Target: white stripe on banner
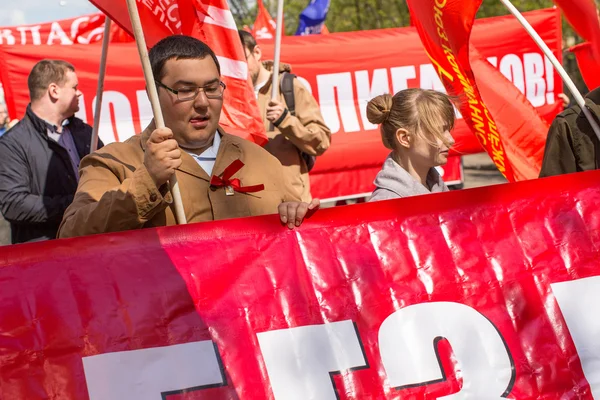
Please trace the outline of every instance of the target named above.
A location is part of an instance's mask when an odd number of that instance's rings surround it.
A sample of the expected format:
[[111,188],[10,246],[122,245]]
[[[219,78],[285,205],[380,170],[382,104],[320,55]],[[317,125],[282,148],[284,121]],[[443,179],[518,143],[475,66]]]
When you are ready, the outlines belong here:
[[216,55],[220,64],[221,70],[222,75],[238,79],[246,80],[248,76],[248,66],[246,62],[236,60]]
[[207,11],[208,17],[204,18],[204,15],[197,11],[198,14],[205,23],[214,25],[237,31],[237,27],[234,19],[232,13],[228,10],[223,9],[212,6],[208,6]]

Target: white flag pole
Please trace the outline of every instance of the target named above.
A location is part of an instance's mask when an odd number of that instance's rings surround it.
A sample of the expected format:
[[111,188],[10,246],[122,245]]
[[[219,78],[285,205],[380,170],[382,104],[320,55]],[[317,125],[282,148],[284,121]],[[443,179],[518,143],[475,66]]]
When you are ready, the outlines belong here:
[[563,80],[587,119],[599,140],[600,140],[600,127],[593,116],[590,111],[585,105],[585,101],[583,97],[576,87],[574,83],[547,45],[523,16],[509,0],[500,0],[517,19],[546,55]]
[[[143,70],[148,93],[152,108],[156,128],[164,128],[165,124],[162,113],[159,101],[158,94],[152,71],[145,40],[137,7],[136,0],[126,0],[130,18]],[[187,224],[180,191],[175,173],[169,181],[175,209],[175,215],[178,224]]]
[[101,57],[99,73],[96,99],[94,117],[94,123],[93,127],[92,140],[90,148],[90,154],[96,151],[98,147],[99,128],[101,111],[103,93],[106,69],[108,48],[110,39],[111,19],[106,15],[105,23]]
[[276,36],[275,40],[274,61],[273,66],[272,85],[271,100],[276,99],[279,95],[279,69],[280,63],[281,43],[283,24],[283,14],[284,0],[278,0],[277,14],[276,23]]

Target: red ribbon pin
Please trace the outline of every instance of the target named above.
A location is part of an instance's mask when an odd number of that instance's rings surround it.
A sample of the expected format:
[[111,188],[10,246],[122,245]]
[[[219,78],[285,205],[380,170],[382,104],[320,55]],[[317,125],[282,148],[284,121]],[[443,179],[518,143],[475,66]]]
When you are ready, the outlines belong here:
[[264,190],[264,184],[249,186],[241,186],[240,180],[236,178],[235,179],[231,179],[232,176],[242,168],[245,164],[238,159],[237,159],[228,166],[224,171],[221,178],[215,175],[212,176],[210,183],[211,186],[220,187],[231,187],[235,191],[242,193],[258,192]]

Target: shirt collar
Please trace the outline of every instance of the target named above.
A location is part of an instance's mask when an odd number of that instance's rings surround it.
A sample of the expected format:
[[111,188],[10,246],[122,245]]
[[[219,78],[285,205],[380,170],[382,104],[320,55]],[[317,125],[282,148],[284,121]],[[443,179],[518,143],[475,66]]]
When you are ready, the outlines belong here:
[[[58,133],[58,127],[55,125],[45,120],[41,119],[42,121],[45,125],[48,131],[54,133]],[[69,119],[65,119],[62,123],[61,125],[64,129],[66,127],[70,124],[70,120]]]
[[203,151],[201,154],[197,155],[193,153],[188,153],[191,155],[195,158],[198,159],[216,159],[220,145],[221,141],[221,138],[219,132],[217,131],[214,136],[212,145]]

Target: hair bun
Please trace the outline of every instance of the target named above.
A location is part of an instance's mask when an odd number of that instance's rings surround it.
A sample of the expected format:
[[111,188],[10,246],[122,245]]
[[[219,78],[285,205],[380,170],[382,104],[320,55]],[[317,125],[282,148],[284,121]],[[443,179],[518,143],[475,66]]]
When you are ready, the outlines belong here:
[[393,97],[389,94],[383,94],[376,97],[369,101],[367,105],[367,117],[369,121],[374,124],[381,124],[387,121],[390,115],[391,110],[392,106]]

